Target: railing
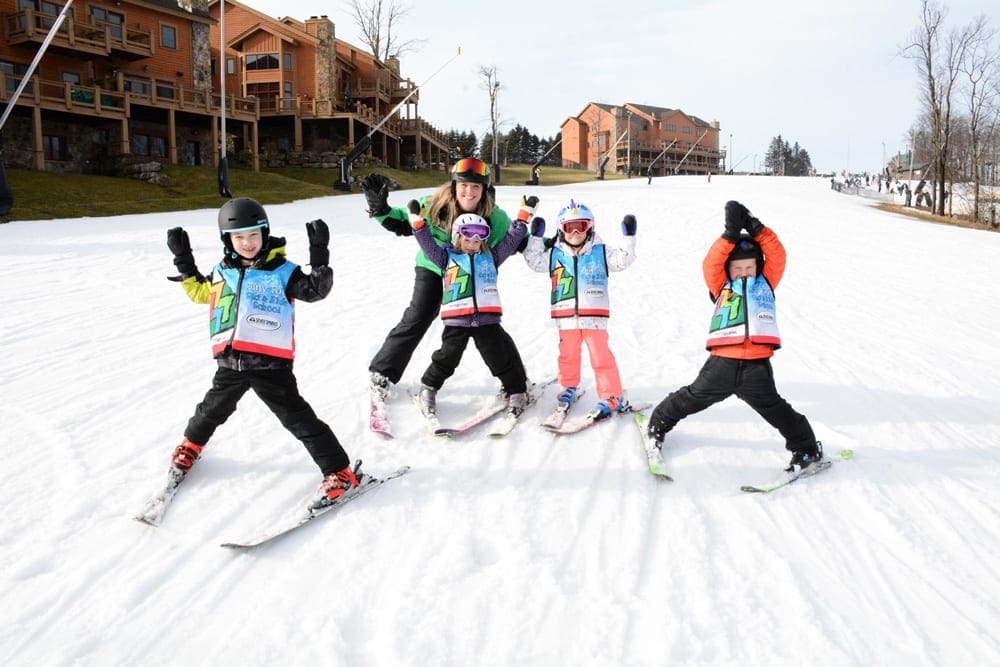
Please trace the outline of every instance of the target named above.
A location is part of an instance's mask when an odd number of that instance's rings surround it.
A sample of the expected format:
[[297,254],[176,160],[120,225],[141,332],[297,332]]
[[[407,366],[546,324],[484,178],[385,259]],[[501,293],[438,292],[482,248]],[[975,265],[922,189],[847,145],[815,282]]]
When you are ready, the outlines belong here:
[[386,77],[382,77],[365,82],[351,95],[356,98],[377,97],[385,99],[389,99],[392,93],[390,86],[384,79]]
[[437,129],[433,126],[422,119],[401,119],[399,122],[399,133],[418,132],[431,140],[438,142],[443,146],[448,147],[450,142],[447,135]]
[[[124,116],[128,114],[130,105],[138,105],[160,108],[169,108],[207,115],[214,115],[218,113],[222,102],[220,94],[141,78],[120,76],[119,90],[59,81],[44,80],[34,76],[18,101],[19,105],[38,106],[51,109],[65,110],[93,115],[105,115]],[[246,97],[227,96],[227,115],[238,120],[251,121],[258,119],[257,99]],[[21,78],[0,71],[0,101],[9,101]]]
[[[124,25],[86,22],[67,17],[53,38],[52,46],[94,54],[109,55],[113,52],[119,52],[132,57],[143,58],[152,56],[155,51],[151,31]],[[26,9],[3,17],[4,35],[8,44],[41,43],[58,16],[35,11],[31,9]]]
[[[376,116],[374,109],[359,101],[354,102],[352,109],[346,111],[338,108],[334,100],[297,97],[269,97],[257,98],[261,116],[280,116],[293,115],[303,118],[312,119],[341,117],[348,115],[371,126],[375,125],[382,119]],[[383,127],[388,134],[394,134],[398,122],[391,118]]]

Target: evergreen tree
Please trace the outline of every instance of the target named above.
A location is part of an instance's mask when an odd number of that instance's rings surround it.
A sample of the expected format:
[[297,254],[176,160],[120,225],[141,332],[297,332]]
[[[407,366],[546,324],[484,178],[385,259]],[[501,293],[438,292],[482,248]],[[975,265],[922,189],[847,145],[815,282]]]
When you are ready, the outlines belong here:
[[802,176],[810,174],[812,170],[811,158],[806,150],[800,147],[797,141],[792,147],[779,135],[772,139],[764,159],[764,168],[774,174],[794,176]]
[[449,154],[452,160],[459,159],[463,157],[476,157],[478,154],[478,141],[474,132],[461,131],[452,129],[445,133],[448,141],[449,149]]

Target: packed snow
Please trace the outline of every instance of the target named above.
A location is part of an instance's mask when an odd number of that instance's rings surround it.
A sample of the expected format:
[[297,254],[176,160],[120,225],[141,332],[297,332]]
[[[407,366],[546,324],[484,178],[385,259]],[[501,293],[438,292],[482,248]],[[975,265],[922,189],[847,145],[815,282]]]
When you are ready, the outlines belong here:
[[[878,210],[869,199],[836,193],[827,180],[722,176],[595,181],[555,187],[499,186],[497,202],[513,215],[524,192],[541,196],[538,214],[550,220],[571,197],[593,208],[606,243],[617,243],[624,213],[638,217],[637,263],[611,277],[611,343],[631,400],[655,402],[697,376],[712,305],[700,273],[703,254],[723,229],[723,205],[736,198],[779,234],[788,251],[788,269],[776,292],[783,347],[772,359],[779,393],[808,418],[831,457],[848,448],[855,454],[822,474],[768,495],[741,494],[740,485],[774,480],[789,459],[779,435],[735,397],[685,420],[668,436],[664,455],[675,482],[650,476],[634,423],[621,417],[574,436],[549,435],[538,424],[554,404],[553,386],[506,439],[491,440],[483,428],[461,439],[433,440],[408,396],[440,341],[440,322],[431,327],[388,406],[397,438],[386,442],[368,431],[367,364],[410,299],[416,241],[392,235],[367,218],[360,193],[268,206],[273,234],[287,237],[290,260],[308,263],[305,222],[323,217],[331,226],[335,290],[324,302],[298,304],[296,372],[303,394],[366,471],[379,475],[410,464],[409,474],[269,545],[242,553],[219,548],[299,512],[321,479],[307,453],[251,393],[209,443],[158,529],[131,520],[165,476],[171,453],[216,370],[208,343],[205,306],[193,305],[176,283],[164,232],[175,225],[187,229],[203,272],[222,257],[214,210],[88,219],[16,222],[0,226],[0,341],[3,351],[0,454],[0,662],[6,665],[643,665],[692,664],[996,665],[1000,651],[1000,367],[996,353],[1000,313],[991,300],[1000,234],[918,221]],[[505,321],[534,380],[554,375],[558,336],[548,317],[548,276],[531,272],[517,254],[499,270]],[[456,423],[490,400],[498,387],[471,344],[461,367],[438,395],[442,423]],[[593,376],[584,357],[584,400],[571,414],[580,418],[594,399]],[[392,192],[390,203],[402,206],[419,191]]]

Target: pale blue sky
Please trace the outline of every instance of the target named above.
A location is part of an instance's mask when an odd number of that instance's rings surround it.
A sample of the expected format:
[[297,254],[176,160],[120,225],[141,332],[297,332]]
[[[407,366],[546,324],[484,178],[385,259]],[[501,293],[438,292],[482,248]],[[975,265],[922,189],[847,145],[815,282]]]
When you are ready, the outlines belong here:
[[[618,15],[609,15],[607,1],[577,0],[571,3],[512,0],[502,3],[401,0],[410,10],[398,28],[402,37],[427,40],[401,58],[403,75],[422,85],[420,115],[440,129],[474,130],[480,136],[489,129],[489,101],[478,72],[481,66],[496,66],[500,83],[500,114],[505,130],[519,123],[539,137],[556,136],[564,119],[578,114],[590,101],[619,105],[628,102],[675,108],[721,125],[720,144],[732,153],[738,170],[759,167],[771,139],[777,135],[806,149],[818,170],[876,171],[898,151],[906,151],[908,131],[919,113],[920,83],[913,63],[897,54],[919,23],[920,0],[842,0],[823,2],[792,0],[705,0],[695,3],[663,2],[655,9],[642,8],[643,3],[622,3]],[[301,0],[291,3],[274,0],[250,0],[244,4],[275,17],[289,15],[299,19],[325,14],[334,22],[338,38],[361,45],[348,1]],[[995,0],[955,0],[948,3],[947,27],[958,28],[982,13],[1000,30],[1000,3]],[[431,78],[461,48],[462,54]],[[576,17],[570,21],[561,20],[563,13]]]

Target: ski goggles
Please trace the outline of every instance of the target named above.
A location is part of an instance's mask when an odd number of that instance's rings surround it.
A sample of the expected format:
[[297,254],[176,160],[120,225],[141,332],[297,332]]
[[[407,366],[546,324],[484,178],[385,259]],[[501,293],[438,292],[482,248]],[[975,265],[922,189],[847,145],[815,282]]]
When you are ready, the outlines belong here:
[[456,175],[472,176],[487,177],[489,174],[489,170],[485,162],[475,158],[464,158],[457,161],[451,172]]
[[567,220],[560,223],[560,228],[564,234],[575,233],[585,233],[589,231],[594,221],[587,219],[577,219],[575,220]]
[[490,233],[490,229],[487,225],[475,224],[465,224],[458,229],[458,234],[465,239],[475,241],[486,241],[489,237]]

